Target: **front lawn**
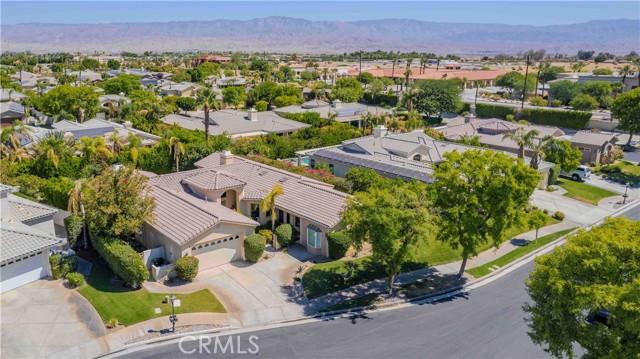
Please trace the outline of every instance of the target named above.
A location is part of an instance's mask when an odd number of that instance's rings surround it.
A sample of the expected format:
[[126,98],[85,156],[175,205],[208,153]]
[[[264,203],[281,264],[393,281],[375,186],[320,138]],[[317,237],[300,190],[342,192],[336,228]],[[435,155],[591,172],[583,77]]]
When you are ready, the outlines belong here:
[[[171,314],[171,303],[161,303],[168,294],[152,293],[143,288],[135,290],[130,288],[123,287],[120,281],[114,279],[114,275],[104,262],[94,262],[86,285],[77,290],[91,303],[105,322],[116,318],[122,325],[131,325],[143,321],[158,317],[166,316]],[[175,308],[177,314],[195,312],[215,312],[226,313],[225,308],[220,302],[210,291],[205,289],[189,294],[179,294],[175,296],[181,301],[181,305]],[[160,308],[162,313],[155,313],[155,308]]]
[[[387,276],[383,266],[375,262],[369,256],[349,261],[334,261],[315,265],[305,272],[302,280],[306,295],[311,299],[349,287]],[[461,249],[455,250],[445,243],[432,239],[427,244],[416,249],[413,253],[412,259],[402,267],[401,272],[405,272],[461,260]],[[503,242],[512,238],[531,229],[527,225],[512,227],[505,234]],[[343,274],[347,272],[347,262],[354,263],[353,275],[347,279],[343,279]],[[548,216],[546,226],[560,222]],[[492,246],[488,243],[479,248],[479,253],[488,249]],[[525,221],[528,219],[528,215],[524,215]]]
[[592,186],[584,183],[565,179],[556,181],[556,184],[567,191],[564,196],[597,206],[599,201],[605,198],[618,195],[619,194],[601,188]]
[[623,184],[631,183],[633,186],[640,184],[640,166],[630,162],[626,161],[619,161],[614,164],[609,166],[600,166],[595,168],[594,172],[607,179],[613,181]]
[[495,260],[480,266],[466,270],[466,272],[477,278],[482,277],[492,272],[489,268],[496,266],[502,267],[529,253],[550,243],[572,231],[576,228],[576,227],[564,230],[541,237],[536,240],[531,241],[524,245],[519,247]]

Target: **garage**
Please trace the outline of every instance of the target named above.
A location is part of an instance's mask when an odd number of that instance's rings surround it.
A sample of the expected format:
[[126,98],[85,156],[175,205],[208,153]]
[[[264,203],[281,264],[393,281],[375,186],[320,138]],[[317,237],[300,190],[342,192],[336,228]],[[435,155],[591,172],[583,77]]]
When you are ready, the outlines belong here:
[[198,269],[203,270],[219,266],[237,260],[241,259],[242,236],[238,235],[234,235],[221,238],[201,242],[192,246],[191,249],[191,254],[198,257],[200,264]]
[[30,256],[21,258],[1,265],[0,270],[1,281],[0,284],[0,293],[2,293],[29,283],[49,275],[48,270],[47,260],[45,252],[38,252]]

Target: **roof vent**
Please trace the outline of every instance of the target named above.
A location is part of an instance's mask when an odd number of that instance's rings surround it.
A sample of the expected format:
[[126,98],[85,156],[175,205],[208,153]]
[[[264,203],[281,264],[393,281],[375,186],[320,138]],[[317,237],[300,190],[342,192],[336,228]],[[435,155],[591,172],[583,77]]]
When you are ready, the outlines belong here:
[[263,176],[267,174],[269,172],[265,170],[264,170],[260,172],[259,171],[258,175]]
[[288,177],[284,177],[280,179],[279,182],[282,183],[286,182],[288,179]]

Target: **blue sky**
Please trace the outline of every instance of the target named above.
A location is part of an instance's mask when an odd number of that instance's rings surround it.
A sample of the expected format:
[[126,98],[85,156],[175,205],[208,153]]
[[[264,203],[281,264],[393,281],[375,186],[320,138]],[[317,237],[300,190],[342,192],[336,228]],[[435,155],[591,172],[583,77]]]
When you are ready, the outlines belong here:
[[38,2],[1,0],[1,24],[32,23],[91,23],[177,21],[227,19],[243,20],[269,16],[286,16],[317,20],[335,20],[346,21],[391,18],[406,18],[429,21],[542,25],[577,23],[599,19],[640,19],[640,1],[561,1],[512,1],[506,2],[484,1],[448,1],[444,2],[426,1],[417,2],[365,1],[338,2],[301,0],[276,2],[272,1],[184,1],[180,2],[172,1],[44,1]]

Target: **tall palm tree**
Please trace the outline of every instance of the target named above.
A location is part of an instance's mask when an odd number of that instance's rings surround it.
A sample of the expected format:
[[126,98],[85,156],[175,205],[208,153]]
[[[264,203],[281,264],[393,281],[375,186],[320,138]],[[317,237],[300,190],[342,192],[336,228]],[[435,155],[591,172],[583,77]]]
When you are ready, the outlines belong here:
[[396,56],[394,55],[392,59],[392,71],[391,78],[394,78],[395,72],[395,67],[397,63],[398,60]]
[[185,153],[185,148],[184,144],[181,143],[179,138],[173,136],[168,139],[169,154],[173,154],[174,159],[176,163],[176,172],[179,172],[179,163],[180,155]]
[[585,62],[579,61],[578,62],[571,65],[572,70],[575,72],[580,72],[581,69],[584,68],[585,64],[583,63]]
[[88,243],[86,233],[85,212],[83,202],[83,195],[82,191],[87,179],[82,178],[75,181],[74,185],[68,193],[69,200],[68,201],[68,211],[74,214],[80,212],[83,220],[82,227],[83,225],[83,246],[86,251],[88,248]]
[[622,80],[623,88],[622,93],[624,90],[624,88],[626,84],[626,78],[632,71],[633,70],[631,66],[627,64],[621,68],[619,72],[622,76]]
[[503,136],[503,140],[508,139],[514,141],[519,148],[518,154],[518,158],[524,159],[525,155],[525,148],[529,148],[533,145],[533,141],[539,133],[535,130],[531,130],[527,132],[524,127],[520,127],[515,133],[508,133]]
[[405,80],[406,88],[409,89],[409,77],[412,73],[411,66],[412,61],[413,63],[413,58],[408,58],[407,61],[406,69],[404,73],[405,77]]
[[546,150],[550,141],[554,139],[552,136],[547,136],[537,141],[533,140],[529,147],[531,154],[530,167],[537,170],[539,166],[540,162],[544,157]]
[[273,237],[272,240],[274,248],[277,250],[277,241],[275,237],[275,228],[276,212],[275,214],[276,206],[276,201],[278,197],[284,194],[284,190],[280,184],[276,184],[268,194],[261,201],[259,205],[260,209],[263,214],[270,212],[271,222],[271,229]]
[[216,96],[217,96],[217,93],[208,88],[205,88],[198,91],[196,95],[196,104],[204,110],[205,132],[205,136],[207,143],[209,140],[209,112],[211,109],[216,110],[220,110],[220,103]]
[[81,138],[79,142],[79,149],[88,162],[93,162],[96,155],[105,159],[110,159],[113,154],[112,152],[106,144],[103,137],[97,136],[92,138],[86,137]]
[[22,147],[21,137],[32,138],[27,128],[21,121],[17,120],[10,125],[2,129],[0,133],[0,143],[5,146],[9,147],[16,148]]
[[119,152],[124,146],[122,141],[124,136],[120,136],[119,133],[118,129],[114,129],[112,133],[108,138],[108,140],[111,144],[112,149],[113,153],[117,156]]
[[64,138],[64,134],[61,132],[54,132],[41,139],[37,144],[34,149],[38,156],[44,156],[51,161],[55,168],[58,169],[59,162],[61,157],[72,148],[75,147],[75,140],[72,139],[68,140]]
[[333,74],[332,79],[332,87],[335,83],[336,78],[338,71],[338,70],[339,69],[335,68],[331,70]]
[[136,166],[139,154],[139,149],[142,145],[142,140],[137,136],[134,133],[130,132],[128,136],[127,145],[124,147],[129,151],[132,162],[134,166]]

